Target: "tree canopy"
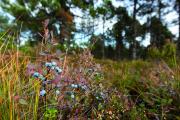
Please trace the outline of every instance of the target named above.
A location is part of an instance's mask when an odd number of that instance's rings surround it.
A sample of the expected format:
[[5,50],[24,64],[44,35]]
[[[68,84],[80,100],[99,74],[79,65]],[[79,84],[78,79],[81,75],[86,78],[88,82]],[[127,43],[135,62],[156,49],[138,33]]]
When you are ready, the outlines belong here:
[[[69,46],[72,42],[74,45],[75,36],[82,36],[81,38],[85,39],[89,39],[89,41],[96,39],[94,50],[103,57],[108,57],[110,52],[109,51],[113,52],[113,56],[112,58],[116,59],[131,58],[135,59],[136,58],[141,57],[142,53],[146,51],[145,47],[142,43],[143,41],[147,41],[147,37],[149,34],[150,41],[150,45],[159,48],[157,49],[162,49],[165,43],[166,38],[172,41],[176,39],[172,32],[169,30],[164,16],[174,11],[178,12],[179,1],[173,1],[169,2],[164,0],[156,0],[158,1],[150,0],[149,1],[143,0],[137,0],[119,1],[103,0],[99,3],[98,1],[94,0],[37,0],[18,0],[14,1],[8,0],[2,0],[0,5],[2,11],[6,15],[1,15],[0,20],[2,24],[0,24],[0,30],[4,31],[11,27],[11,31],[15,30],[19,30],[23,34],[28,33],[29,36],[28,41],[34,41],[38,42],[43,39],[44,29],[44,24],[47,24],[47,28],[49,33],[53,33],[53,37],[61,44],[67,43]],[[123,3],[118,6],[117,7],[114,3]],[[9,22],[7,15],[11,16],[11,20]],[[102,26],[99,30],[98,26]],[[174,9],[169,9],[174,6]],[[175,4],[173,6],[169,4]],[[179,22],[179,19],[175,20]],[[93,42],[88,42],[91,44]]]

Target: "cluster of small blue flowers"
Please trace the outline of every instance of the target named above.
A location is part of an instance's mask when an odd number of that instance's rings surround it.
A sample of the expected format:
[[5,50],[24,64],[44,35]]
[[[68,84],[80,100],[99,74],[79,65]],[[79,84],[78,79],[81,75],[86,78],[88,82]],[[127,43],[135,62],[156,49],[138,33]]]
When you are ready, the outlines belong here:
[[75,83],[71,84],[68,86],[72,89],[74,89],[72,91],[68,91],[67,94],[69,96],[71,97],[69,98],[75,99],[76,95],[75,93],[76,93],[74,90],[77,89],[81,91],[81,92],[86,91],[88,91],[88,86],[87,85],[77,84],[73,84]]
[[[41,74],[38,72],[34,72],[32,76],[32,77],[37,78],[43,81],[45,81],[46,78]],[[40,92],[40,96],[45,96],[46,92],[43,88]]]
[[[93,87],[94,84],[92,84],[88,81],[92,79],[90,78],[86,78],[86,70],[83,75],[81,73],[83,70],[80,71],[78,68],[76,70],[72,69],[73,71],[70,69],[65,70],[61,69],[55,61],[51,61],[47,62],[44,62],[43,66],[45,66],[42,68],[46,68],[44,72],[42,69],[42,72],[38,70],[37,71],[34,69],[30,70],[31,76],[41,81],[41,89],[39,93],[41,99],[45,100],[44,104],[45,103],[46,105],[46,99],[48,98],[50,98],[46,95],[51,96],[51,93],[53,93],[52,95],[56,97],[52,98],[56,100],[64,99],[68,104],[68,106],[72,106],[78,104],[79,100],[84,99],[90,99],[88,98],[96,99],[95,101],[99,103],[104,103],[107,97],[107,95],[96,88]],[[100,75],[98,74],[93,74],[97,72],[95,70],[94,72],[91,68],[88,76],[92,74],[95,78],[93,79],[98,79]],[[71,76],[69,73],[72,73],[76,73]],[[30,68],[32,66],[31,64]],[[63,75],[62,73],[63,71]]]
[[62,69],[58,67],[56,62],[52,61],[53,62],[46,62],[45,65],[46,67],[52,70],[54,70],[58,73],[56,74],[60,74],[62,71]]
[[[45,89],[46,84],[52,83],[51,82],[51,80],[47,80],[47,77],[45,77],[41,74],[39,72],[35,72],[35,70],[32,74],[32,77],[36,78],[42,81],[43,81],[42,84],[43,86],[41,91],[40,92],[40,96],[45,96],[47,93]],[[49,70],[54,70],[57,74],[61,74],[62,73],[62,69],[59,67],[58,67],[56,62],[52,61],[53,62],[46,62],[45,65]],[[55,91],[56,95],[60,94],[60,92],[61,91],[57,90]],[[48,72],[47,75],[49,74]]]
[[71,87],[74,88],[78,88],[78,84],[71,84]]
[[102,92],[100,92],[95,95],[97,100],[104,100],[106,98],[106,94]]
[[80,88],[84,90],[87,90],[88,86],[87,88],[87,85],[75,84],[71,84],[70,87],[76,89],[76,88]]

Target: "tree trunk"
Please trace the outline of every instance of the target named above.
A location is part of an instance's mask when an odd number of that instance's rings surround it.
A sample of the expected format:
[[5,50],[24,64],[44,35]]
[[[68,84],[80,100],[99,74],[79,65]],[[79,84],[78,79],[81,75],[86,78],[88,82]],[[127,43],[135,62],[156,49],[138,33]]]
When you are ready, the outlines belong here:
[[151,3],[149,15],[149,23],[150,21],[149,26],[150,40],[150,44],[154,44],[153,36],[152,31],[152,18],[153,6],[154,0],[151,0]]
[[102,46],[102,59],[106,58],[105,57],[105,45],[104,41],[105,37],[104,33],[105,23],[105,15],[103,15],[103,29],[102,42],[103,43]]
[[[178,19],[179,25],[179,36],[178,39],[180,44],[180,13],[179,15],[179,21]],[[180,5],[179,4],[179,6],[180,6]],[[179,9],[180,9],[180,8],[179,7]]]
[[178,17],[179,30],[178,43],[179,43],[178,47],[180,51],[180,1],[178,1],[178,14],[179,12]]
[[132,54],[132,58],[134,59],[138,58],[137,57],[136,53],[137,55],[136,51],[137,53],[136,46],[136,32],[137,34],[136,25],[136,21],[137,7],[136,9],[137,5],[137,2],[139,1],[135,0],[134,0],[134,4],[133,13],[133,33],[134,31],[133,36],[133,43]]
[[[174,9],[177,9],[178,17],[178,22],[179,30],[177,44],[177,48],[179,52],[180,50],[180,1],[178,0],[176,0],[176,4],[175,2],[176,6],[175,4],[176,8]],[[180,54],[179,53],[179,55],[180,55]]]
[[161,20],[161,13],[162,5],[161,0],[158,0],[158,16],[160,22]]
[[123,48],[123,44],[122,39],[124,38],[120,37],[122,38],[118,38],[116,41],[116,51],[117,55],[116,53],[116,59],[121,59],[123,57],[122,54],[123,50],[122,52]]

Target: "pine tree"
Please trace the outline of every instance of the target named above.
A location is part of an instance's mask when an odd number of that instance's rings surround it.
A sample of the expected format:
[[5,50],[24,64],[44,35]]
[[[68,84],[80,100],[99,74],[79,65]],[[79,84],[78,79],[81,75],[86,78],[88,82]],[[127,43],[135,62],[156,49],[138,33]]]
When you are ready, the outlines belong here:
[[73,36],[72,32],[75,31],[75,26],[73,20],[74,20],[74,16],[70,10],[72,8],[78,7],[84,9],[91,3],[86,1],[82,1],[78,2],[77,0],[72,0],[68,1],[64,0],[17,0],[14,3],[10,0],[2,0],[0,4],[4,12],[11,14],[15,19],[14,21],[16,30],[20,28],[21,24],[22,24],[21,32],[30,32],[32,38],[36,40],[41,40],[42,33],[43,29],[42,22],[48,19],[49,20],[48,27],[49,30],[54,32],[54,34],[60,43],[64,43],[65,41],[69,41]]

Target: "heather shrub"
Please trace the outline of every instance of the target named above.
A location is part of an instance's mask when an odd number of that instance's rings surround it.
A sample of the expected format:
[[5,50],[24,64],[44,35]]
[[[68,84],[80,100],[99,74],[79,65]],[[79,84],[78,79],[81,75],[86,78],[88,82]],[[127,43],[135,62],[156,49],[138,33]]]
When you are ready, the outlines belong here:
[[[101,81],[102,76],[100,72],[100,66],[95,64],[91,55],[89,51],[87,50],[86,50],[76,58],[72,59],[69,60],[66,55],[63,59],[59,58],[59,60],[56,54],[56,56],[47,56],[51,58],[52,59],[48,59],[46,62],[38,63],[41,65],[36,65],[30,64],[28,65],[28,69],[27,71],[29,75],[33,77],[33,80],[38,81],[41,86],[39,93],[40,94],[40,98],[39,107],[43,106],[48,108],[47,109],[53,108],[54,107],[50,105],[55,105],[54,109],[61,113],[57,116],[60,119],[69,119],[72,117],[91,116],[91,112],[93,111],[89,108],[93,107],[92,106],[96,108],[98,105],[98,101],[100,101],[104,100],[107,96],[103,93],[104,91],[102,88],[101,84],[96,84]],[[43,117],[43,111],[41,111],[39,115]],[[76,61],[76,63],[72,62],[68,62],[71,61]],[[78,113],[77,113],[74,111],[78,111]],[[46,55],[43,57],[47,57]],[[37,66],[36,68],[33,66]],[[91,110],[87,111],[89,109]]]
[[[162,61],[150,62],[138,60],[136,61],[129,61],[117,62],[106,60],[102,61],[97,61],[98,63],[102,62],[101,66],[106,80],[105,84],[110,88],[118,92],[111,92],[113,97],[111,99],[111,95],[109,95],[110,102],[108,102],[113,110],[116,111],[116,115],[120,119],[127,119],[125,118],[134,119],[167,119],[174,118],[178,116],[179,108],[177,107],[179,96],[178,94],[179,90],[178,84],[179,78],[177,75],[177,69],[171,68],[166,62]],[[111,70],[111,73],[107,72]]]

